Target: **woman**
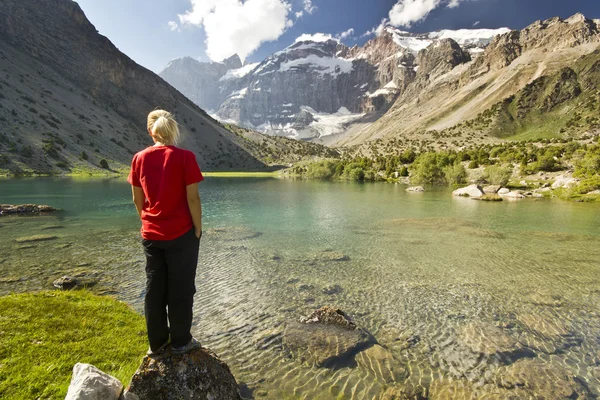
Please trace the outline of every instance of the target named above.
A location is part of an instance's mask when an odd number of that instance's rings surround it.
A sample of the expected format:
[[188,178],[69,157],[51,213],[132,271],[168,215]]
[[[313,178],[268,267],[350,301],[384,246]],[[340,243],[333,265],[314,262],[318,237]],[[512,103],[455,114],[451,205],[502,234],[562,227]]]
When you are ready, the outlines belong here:
[[146,272],[147,280],[145,300],[145,315],[150,346],[149,355],[155,356],[161,353],[170,342],[174,354],[183,354],[201,345],[191,334],[193,297],[196,291],[195,280],[200,238],[202,234],[202,209],[197,184],[204,180],[193,153],[176,147],[179,137],[178,125],[171,113],[163,110],[155,110],[148,115],[148,131],[155,144],[134,156],[128,182],[132,185],[133,201],[142,222],[141,232],[146,260]]

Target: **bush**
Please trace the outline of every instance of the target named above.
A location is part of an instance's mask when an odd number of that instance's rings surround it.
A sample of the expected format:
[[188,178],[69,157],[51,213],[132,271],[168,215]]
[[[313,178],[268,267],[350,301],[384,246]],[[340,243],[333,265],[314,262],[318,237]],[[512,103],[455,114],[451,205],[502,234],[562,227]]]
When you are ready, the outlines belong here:
[[335,175],[337,165],[332,161],[327,160],[314,163],[308,166],[307,177],[311,179],[318,179],[325,180],[330,179]]
[[412,181],[417,184],[445,184],[446,180],[442,166],[439,165],[438,155],[434,153],[424,153],[417,157],[412,166]]
[[0,154],[0,166],[3,166],[9,164],[10,162],[9,158],[5,155],[4,154]]
[[409,172],[407,167],[405,166],[403,166],[400,171],[399,174],[401,177],[407,177],[409,176]]
[[445,180],[448,185],[457,185],[466,183],[467,173],[463,165],[459,163],[455,163],[457,164],[450,165],[443,168],[443,172]]
[[104,169],[109,169],[109,166],[107,160],[103,159],[101,159],[99,163],[99,166]]
[[595,176],[588,177],[582,180],[574,189],[575,192],[581,194],[586,194],[592,191],[600,190],[600,175],[593,175]]
[[472,160],[468,165],[469,170],[470,169],[474,169],[479,168],[479,164],[476,160]]
[[26,146],[24,146],[21,150],[21,152],[20,152],[23,157],[30,158],[33,156],[33,151],[30,145]]
[[348,178],[353,181],[363,181],[365,178],[365,174],[364,170],[360,167],[356,167],[352,169],[351,169],[348,174]]
[[82,151],[81,155],[80,153],[80,158],[85,161],[87,161],[89,158],[86,152],[84,151]]
[[499,165],[493,165],[486,168],[482,177],[486,182],[490,184],[503,186],[507,185],[510,180],[512,176],[512,168],[508,167],[504,167]]

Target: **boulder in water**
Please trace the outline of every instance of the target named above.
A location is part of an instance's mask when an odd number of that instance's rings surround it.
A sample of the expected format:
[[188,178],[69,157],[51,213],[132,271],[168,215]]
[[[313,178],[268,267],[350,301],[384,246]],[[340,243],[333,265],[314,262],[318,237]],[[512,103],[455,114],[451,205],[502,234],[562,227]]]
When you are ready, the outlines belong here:
[[286,325],[283,342],[285,347],[302,361],[321,367],[333,368],[356,362],[352,359],[360,351],[376,343],[372,335],[360,328],[341,310],[325,306],[306,317],[302,317],[299,322],[291,322]]
[[497,194],[501,187],[500,185],[490,185],[483,188],[483,192],[486,194]]
[[453,196],[464,197],[468,197],[475,198],[483,196],[484,194],[483,189],[478,185],[474,184],[467,187],[455,190],[453,193]]
[[48,205],[40,205],[30,204],[18,205],[0,204],[0,215],[11,214],[35,214],[53,212],[58,210]]
[[172,354],[169,350],[164,354],[155,358],[145,357],[133,377],[129,386],[126,391],[126,395],[134,395],[140,400],[241,400],[238,385],[227,365],[208,349],[200,348],[181,355]]
[[410,187],[405,190],[408,192],[425,192],[425,189],[421,186],[416,186],[414,187]]
[[78,281],[76,279],[69,276],[64,276],[57,279],[53,282],[53,286],[59,289],[64,290],[70,290],[74,288],[78,285]]

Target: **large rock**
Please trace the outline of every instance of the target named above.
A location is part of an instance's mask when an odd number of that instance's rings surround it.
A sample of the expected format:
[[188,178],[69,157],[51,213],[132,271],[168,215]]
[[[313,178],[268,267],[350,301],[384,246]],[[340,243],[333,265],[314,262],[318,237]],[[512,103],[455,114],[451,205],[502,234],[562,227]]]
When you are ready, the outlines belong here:
[[478,185],[474,184],[467,187],[455,190],[453,193],[453,196],[466,197],[476,198],[484,195],[483,189]]
[[357,327],[343,311],[329,307],[324,307],[301,319],[299,323],[295,321],[287,324],[284,334],[283,344],[288,350],[301,361],[321,367],[334,367],[351,364],[355,355],[376,342],[372,335],[362,329]]
[[567,188],[571,188],[577,185],[579,181],[580,180],[572,177],[564,176],[558,176],[554,183],[552,185],[552,189]]
[[500,185],[490,185],[485,187],[484,186],[483,190],[485,194],[497,194],[501,187]]
[[92,365],[88,364],[77,363],[73,369],[73,375],[71,381],[65,400],[118,400],[123,390],[123,385],[119,380],[101,371]]
[[526,391],[529,395],[524,398],[547,399],[590,399],[594,398],[586,385],[584,380],[577,377],[574,374],[563,368],[555,365],[548,361],[543,361],[540,359],[522,359],[509,366],[500,368],[497,375],[498,382],[498,386],[510,389],[520,389]]
[[156,358],[145,357],[133,377],[125,393],[129,395],[134,395],[141,400],[241,400],[237,383],[226,364],[220,360],[210,350],[202,348],[193,350],[183,355],[174,355],[168,350],[163,356]]

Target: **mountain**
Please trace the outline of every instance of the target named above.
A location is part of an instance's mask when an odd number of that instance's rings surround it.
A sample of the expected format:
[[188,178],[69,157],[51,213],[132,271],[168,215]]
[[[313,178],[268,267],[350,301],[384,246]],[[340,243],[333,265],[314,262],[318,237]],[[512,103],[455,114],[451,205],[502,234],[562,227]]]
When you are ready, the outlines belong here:
[[[566,19],[555,18],[536,22],[521,31],[512,31],[496,37],[477,58],[428,76],[417,77],[396,100],[387,113],[373,124],[349,131],[337,140],[336,145],[367,147],[377,142],[383,146],[426,148],[430,147],[455,148],[504,139],[514,140],[583,135],[597,126],[593,115],[600,88],[596,73],[600,40],[600,20],[592,20],[578,14]],[[430,46],[425,51],[435,50]]]
[[[265,150],[257,151],[255,134],[242,134],[227,129],[157,75],[138,65],[122,53],[106,38],[100,35],[86,17],[77,3],[69,0],[3,0],[0,11],[0,169],[17,173],[37,172],[41,173],[90,172],[107,166],[113,170],[127,170],[133,153],[153,144],[146,130],[146,118],[149,111],[159,107],[174,112],[182,128],[183,146],[195,152],[202,168],[206,170],[263,170],[268,157],[285,161],[285,157],[272,157],[273,153],[281,154],[291,151],[288,143],[274,142]],[[242,65],[239,59],[228,60],[223,67],[225,71]],[[302,148],[303,153],[317,154],[327,149],[315,148]]]
[[209,110],[220,120],[238,124],[271,134],[305,139],[326,138],[345,131],[349,124],[371,122],[383,114],[415,79],[422,75],[442,74],[448,67],[467,62],[481,54],[495,36],[509,31],[508,29],[443,31],[424,34],[414,34],[387,27],[363,47],[348,47],[331,38],[324,37],[319,40],[300,40],[283,50],[272,55],[259,64],[229,66],[231,59],[238,60],[237,55],[220,63],[204,63],[188,58],[174,60],[159,74],[200,106]]

